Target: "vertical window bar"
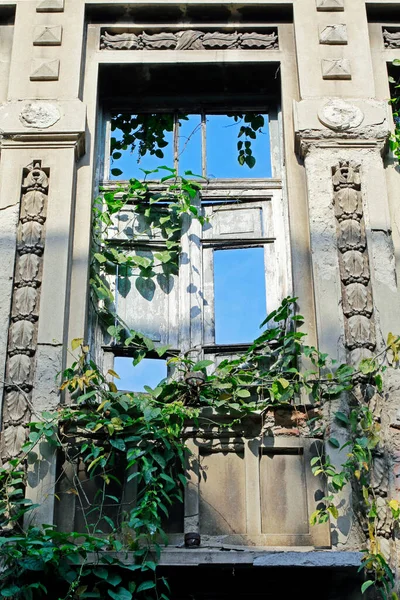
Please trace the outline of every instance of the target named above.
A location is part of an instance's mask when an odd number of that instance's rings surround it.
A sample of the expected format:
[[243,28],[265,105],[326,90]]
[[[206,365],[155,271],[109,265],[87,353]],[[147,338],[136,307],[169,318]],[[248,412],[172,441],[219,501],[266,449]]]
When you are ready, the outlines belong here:
[[202,140],[202,175],[203,177],[207,177],[207,165],[206,144],[206,116],[204,112],[202,112],[201,115],[201,130],[202,136],[201,134]]
[[174,113],[174,126],[173,133],[174,155],[174,167],[177,172],[178,172],[179,168],[179,118],[177,113]]

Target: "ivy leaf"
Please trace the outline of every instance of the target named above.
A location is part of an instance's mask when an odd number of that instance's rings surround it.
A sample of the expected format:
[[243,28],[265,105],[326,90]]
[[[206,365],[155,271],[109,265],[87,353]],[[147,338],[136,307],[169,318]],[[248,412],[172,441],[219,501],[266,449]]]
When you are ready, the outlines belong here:
[[10,586],[3,588],[0,593],[1,593],[2,596],[8,598],[13,596],[14,595],[18,594],[21,590],[21,588],[15,585],[10,585]]
[[[365,593],[365,591],[375,583],[373,580],[368,580],[364,582],[361,587],[361,593]],[[400,59],[399,61],[399,66],[400,64]]]
[[72,340],[71,345],[72,351],[74,351],[83,344],[84,340],[83,338],[76,338]]
[[238,397],[243,398],[247,398],[251,396],[249,390],[245,389],[239,389],[236,393]]
[[123,587],[118,587],[116,591],[108,590],[108,595],[115,600],[132,600],[132,593],[125,588]]
[[154,581],[149,581],[151,580],[141,583],[137,589],[137,593],[150,589],[154,588],[156,584],[155,583]]
[[347,425],[351,422],[349,420],[348,418],[343,412],[339,411],[338,411],[334,413],[335,418],[341,422]]
[[202,360],[198,362],[192,367],[193,372],[194,371],[199,371],[210,366],[214,364],[214,361],[208,360]]
[[117,177],[121,175],[122,175],[122,171],[121,170],[117,168],[113,168],[112,170],[111,168],[111,174],[116,177]]
[[116,438],[112,439],[112,437],[109,441],[112,446],[121,451],[125,451],[126,450],[126,446],[124,440],[120,438]]
[[167,352],[170,347],[171,349],[171,345],[163,345],[165,346],[160,346],[155,348],[156,352],[159,357],[161,357]]
[[331,445],[337,448],[341,447],[339,441],[335,438],[330,437],[328,441]]
[[101,264],[107,261],[106,257],[103,255],[99,253],[96,253],[93,255],[96,260]]

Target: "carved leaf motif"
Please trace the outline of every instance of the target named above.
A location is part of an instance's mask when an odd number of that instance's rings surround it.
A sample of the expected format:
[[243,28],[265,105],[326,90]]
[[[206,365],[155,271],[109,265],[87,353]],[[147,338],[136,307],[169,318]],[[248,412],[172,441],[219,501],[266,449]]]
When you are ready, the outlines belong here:
[[29,286],[23,286],[25,287],[18,288],[15,292],[15,307],[19,314],[24,316],[28,316],[34,313],[36,307],[38,295],[36,289]]
[[103,49],[127,49],[125,50],[137,49],[139,46],[138,36],[132,33],[127,33],[117,34],[113,35],[106,32],[101,36],[101,42],[100,47]]
[[39,271],[40,265],[40,259],[37,255],[33,254],[24,254],[19,258],[18,263],[18,268],[17,272],[19,281],[31,282],[37,279]]
[[26,429],[21,425],[16,426],[10,426],[6,427],[3,433],[5,456],[8,458],[12,458],[18,456],[25,441],[26,437]]
[[142,43],[144,44],[145,49],[172,49],[176,47],[177,43],[177,38],[175,34],[166,32],[155,34],[147,34],[144,32],[141,36]]
[[356,313],[361,314],[359,313],[367,314],[369,317],[372,313],[372,296],[369,288],[360,283],[353,283],[344,288],[343,293],[343,309],[346,316]]
[[23,184],[23,188],[34,189],[41,188],[45,190],[48,188],[48,178],[44,171],[39,168],[35,166],[28,174],[24,180]]
[[349,318],[347,322],[347,344],[350,349],[357,347],[363,347],[373,348],[375,345],[375,332],[373,322],[365,316],[357,315]]
[[28,382],[30,377],[32,364],[31,359],[27,355],[23,354],[19,354],[11,357],[8,362],[8,374],[10,382],[20,385],[24,383]]
[[202,40],[200,39],[204,34],[204,32],[192,30],[188,30],[179,32],[178,37],[176,48],[178,50],[201,50],[203,47]]
[[351,186],[353,185],[356,186],[360,185],[361,181],[359,171],[359,169],[355,167],[349,162],[344,161],[339,164],[335,169],[332,179],[335,187],[341,186],[342,187],[346,185]]
[[365,248],[366,241],[362,226],[359,222],[353,219],[348,219],[340,223],[339,247],[342,251],[350,249],[358,249]]
[[366,255],[356,250],[351,250],[344,253],[342,257],[342,279],[345,283],[358,280],[360,281],[367,282],[369,278],[368,260]]
[[23,418],[26,412],[28,407],[24,394],[21,391],[13,390],[8,392],[5,399],[8,413],[7,417],[13,421],[17,421]]
[[355,214],[360,217],[362,216],[361,196],[360,192],[350,187],[346,187],[339,190],[335,195],[336,214],[339,216],[343,213],[347,215]]
[[385,45],[385,47],[390,48],[399,48],[400,46],[400,31],[390,32],[384,29],[383,34]]
[[261,48],[265,49],[276,48],[278,47],[278,37],[276,33],[266,34],[259,33],[255,32],[249,32],[247,33],[242,33],[240,46],[244,48]]
[[29,321],[21,320],[13,323],[10,329],[10,350],[16,350],[33,349],[33,340],[35,328],[33,324]]
[[23,197],[23,205],[22,216],[26,216],[33,217],[41,215],[44,209],[45,201],[46,196],[41,192],[37,190],[31,190],[26,193]]
[[203,46],[206,48],[226,48],[226,49],[238,47],[239,37],[237,33],[230,33],[214,32],[212,33],[206,33],[203,38]]
[[42,241],[43,232],[43,228],[41,224],[35,221],[30,221],[21,225],[20,233],[22,242],[24,246],[33,247],[38,246]]

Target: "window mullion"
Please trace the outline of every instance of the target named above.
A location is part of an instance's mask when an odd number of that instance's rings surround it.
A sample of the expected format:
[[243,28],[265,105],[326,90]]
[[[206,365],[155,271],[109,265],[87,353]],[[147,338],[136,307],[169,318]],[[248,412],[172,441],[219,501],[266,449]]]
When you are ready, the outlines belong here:
[[206,116],[204,112],[202,112],[201,117],[201,128],[202,150],[202,175],[203,177],[207,177],[207,153],[206,140],[207,142],[206,135]]

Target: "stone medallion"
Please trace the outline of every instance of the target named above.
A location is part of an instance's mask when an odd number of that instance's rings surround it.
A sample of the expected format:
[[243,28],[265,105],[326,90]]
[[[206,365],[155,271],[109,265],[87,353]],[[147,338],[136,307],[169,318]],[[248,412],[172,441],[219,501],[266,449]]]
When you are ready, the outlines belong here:
[[25,127],[43,129],[50,127],[56,123],[60,119],[61,115],[59,109],[55,104],[38,101],[33,101],[25,105],[19,116],[20,121]]
[[319,110],[318,117],[321,123],[332,130],[339,131],[343,131],[358,127],[363,122],[364,116],[363,112],[356,106],[341,99],[331,99]]

